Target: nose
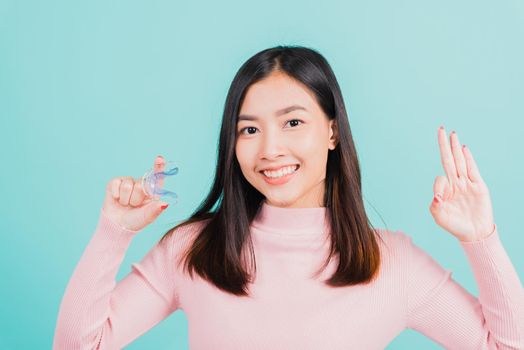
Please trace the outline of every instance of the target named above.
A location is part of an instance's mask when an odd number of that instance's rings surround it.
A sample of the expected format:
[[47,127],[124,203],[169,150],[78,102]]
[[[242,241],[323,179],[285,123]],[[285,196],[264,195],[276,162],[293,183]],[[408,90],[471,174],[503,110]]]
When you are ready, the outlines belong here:
[[269,130],[264,133],[260,146],[260,155],[259,155],[261,159],[273,159],[285,154],[285,147],[286,147],[284,138],[279,135],[277,131],[273,131]]

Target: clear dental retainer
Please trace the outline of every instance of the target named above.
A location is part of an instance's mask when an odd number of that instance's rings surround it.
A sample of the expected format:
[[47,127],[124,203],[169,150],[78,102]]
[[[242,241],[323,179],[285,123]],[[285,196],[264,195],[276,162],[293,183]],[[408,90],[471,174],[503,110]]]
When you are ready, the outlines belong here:
[[[164,163],[164,171],[155,172],[154,168],[149,170],[142,176],[141,181],[143,192],[148,196],[157,201],[161,199],[171,204],[176,204],[178,201],[178,196],[175,192],[165,189],[167,183],[172,176],[176,175],[178,172],[178,167],[174,161],[168,161]],[[163,185],[159,184],[161,180],[163,180]],[[170,187],[169,183],[166,187]]]

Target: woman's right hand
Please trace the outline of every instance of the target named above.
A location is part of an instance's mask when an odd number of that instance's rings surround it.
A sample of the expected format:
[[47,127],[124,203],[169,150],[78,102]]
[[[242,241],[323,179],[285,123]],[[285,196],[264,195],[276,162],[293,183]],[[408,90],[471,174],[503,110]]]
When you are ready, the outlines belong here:
[[[167,207],[167,203],[158,200],[154,200],[151,196],[147,196],[142,189],[141,178],[135,179],[132,177],[117,177],[111,179],[106,187],[106,194],[102,209],[105,215],[114,223],[125,229],[135,231],[139,231],[154,221],[163,212],[162,206]],[[154,172],[164,171],[165,161],[160,155],[155,159],[154,166]],[[162,187],[164,180],[159,180],[159,186]]]

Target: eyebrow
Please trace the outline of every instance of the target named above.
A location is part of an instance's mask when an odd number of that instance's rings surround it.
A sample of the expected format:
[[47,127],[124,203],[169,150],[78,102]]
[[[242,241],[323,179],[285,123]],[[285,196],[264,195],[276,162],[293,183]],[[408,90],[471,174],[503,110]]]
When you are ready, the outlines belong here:
[[[281,109],[276,111],[275,116],[279,117],[277,116],[283,115],[296,110],[302,110],[307,111],[307,109],[299,105],[293,105]],[[251,121],[258,120],[258,117],[250,115],[239,115],[238,117],[238,121],[246,120]]]

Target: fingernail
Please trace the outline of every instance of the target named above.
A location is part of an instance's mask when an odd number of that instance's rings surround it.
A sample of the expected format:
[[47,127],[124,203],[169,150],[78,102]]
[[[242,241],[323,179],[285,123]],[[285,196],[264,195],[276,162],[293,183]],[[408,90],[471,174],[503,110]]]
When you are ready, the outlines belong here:
[[451,130],[451,134],[454,134],[455,133],[454,129],[452,132]]
[[465,148],[466,148],[466,145],[464,143],[462,147]]
[[164,204],[166,205],[162,205],[161,208],[163,210],[165,210],[168,206],[168,204]]
[[444,126],[442,125],[441,124],[440,129],[444,129]]
[[158,155],[157,158],[164,158],[160,155]]

